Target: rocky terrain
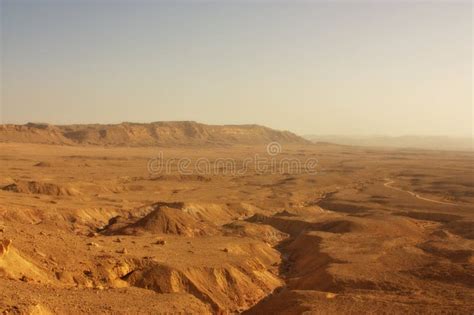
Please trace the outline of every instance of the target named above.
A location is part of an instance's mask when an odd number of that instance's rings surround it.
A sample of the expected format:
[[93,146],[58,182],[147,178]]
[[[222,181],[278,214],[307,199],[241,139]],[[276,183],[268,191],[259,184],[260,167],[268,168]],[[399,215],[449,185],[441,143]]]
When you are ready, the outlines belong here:
[[124,123],[112,125],[92,124],[88,125],[55,125],[36,123],[30,123],[23,125],[0,125],[0,142],[42,143],[47,144],[82,145],[145,146],[158,145],[196,145],[209,144],[213,145],[248,144],[268,143],[270,141],[277,141],[283,143],[308,143],[304,139],[288,131],[279,131],[257,125],[207,125],[189,121],[182,122],[161,122],[138,124],[140,123]]
[[[0,131],[0,284],[0,310],[5,314],[311,314],[470,314],[474,312],[474,155],[468,152],[374,149],[324,144],[309,144],[292,134],[255,126],[216,127],[190,123],[158,123],[146,125],[137,124],[70,126],[1,126]],[[233,159],[238,166],[256,154],[272,163],[318,159],[317,172],[308,172],[303,169],[271,169],[263,172],[252,164],[242,173],[233,172],[218,163],[218,159]],[[175,165],[166,173],[150,173],[149,161],[160,154],[163,161],[174,161],[184,157],[193,162],[205,158],[213,172],[194,169],[184,172]],[[265,141],[280,141],[282,150],[276,155],[268,155]]]

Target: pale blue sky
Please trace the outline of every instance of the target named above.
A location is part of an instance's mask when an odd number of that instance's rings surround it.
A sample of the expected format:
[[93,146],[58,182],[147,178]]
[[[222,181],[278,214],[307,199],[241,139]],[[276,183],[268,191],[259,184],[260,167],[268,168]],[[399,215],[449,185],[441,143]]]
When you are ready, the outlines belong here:
[[57,123],[114,123],[124,121],[196,120],[207,124],[256,123],[303,134],[385,134],[389,135],[420,134],[470,135],[472,131],[472,2],[349,1],[278,1],[143,1],[83,0],[45,1],[1,0],[2,102],[2,123],[24,123],[30,121]]

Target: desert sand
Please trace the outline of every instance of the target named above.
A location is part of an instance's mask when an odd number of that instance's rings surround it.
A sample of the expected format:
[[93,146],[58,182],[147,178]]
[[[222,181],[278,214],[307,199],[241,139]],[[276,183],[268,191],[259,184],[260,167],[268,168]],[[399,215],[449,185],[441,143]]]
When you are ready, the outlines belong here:
[[[4,314],[400,314],[472,314],[474,310],[474,153],[468,152],[364,148],[323,143],[313,144],[289,132],[281,132],[258,126],[210,126],[188,122],[176,123],[56,126],[33,124],[24,126],[4,125],[0,127],[0,308]],[[219,159],[229,159],[240,165],[257,155],[269,158],[266,144],[272,141],[281,145],[281,152],[270,157],[276,161],[317,159],[317,172],[282,170],[262,172],[252,165],[238,175],[221,165],[212,172],[183,171],[174,166],[166,173],[150,172],[150,160],[160,155],[163,162],[188,158],[192,163],[203,158],[213,167]]]

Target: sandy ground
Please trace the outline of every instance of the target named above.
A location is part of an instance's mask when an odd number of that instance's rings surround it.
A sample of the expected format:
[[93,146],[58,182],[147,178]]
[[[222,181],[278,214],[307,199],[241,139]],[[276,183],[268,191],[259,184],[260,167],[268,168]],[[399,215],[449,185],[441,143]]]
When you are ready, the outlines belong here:
[[[153,147],[136,148],[1,143],[0,150],[0,310],[6,314],[89,314],[93,313],[136,314],[223,314],[244,312],[250,314],[418,314],[422,313],[469,314],[474,313],[474,157],[473,153],[412,150],[386,150],[329,145],[285,145],[280,154],[269,156],[264,145]],[[301,170],[279,169],[263,172],[250,162],[245,172],[235,173],[231,165],[243,165],[256,155],[271,161],[318,159],[317,173]],[[202,172],[195,167],[180,171],[173,161],[188,158],[191,165],[204,158],[213,171]],[[169,172],[150,172],[150,159],[157,158],[163,163],[170,162]],[[222,165],[222,158],[236,163]]]

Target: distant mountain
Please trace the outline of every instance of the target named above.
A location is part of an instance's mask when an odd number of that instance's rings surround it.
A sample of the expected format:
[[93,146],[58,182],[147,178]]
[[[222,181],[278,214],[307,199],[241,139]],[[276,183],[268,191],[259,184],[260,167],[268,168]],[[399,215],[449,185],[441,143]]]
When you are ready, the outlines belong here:
[[383,136],[349,136],[327,135],[309,135],[304,137],[313,142],[326,142],[343,145],[364,146],[377,147],[400,148],[415,148],[422,149],[445,150],[473,151],[473,137],[460,137],[438,136],[401,136],[397,137]]
[[275,141],[282,143],[307,144],[311,142],[288,131],[280,131],[257,125],[208,125],[190,121],[176,121],[178,122],[125,123],[105,125],[99,124],[55,125],[35,123],[30,123],[23,125],[0,125],[0,142],[14,142],[73,145],[103,145],[126,146],[172,145],[237,144],[260,144]]

